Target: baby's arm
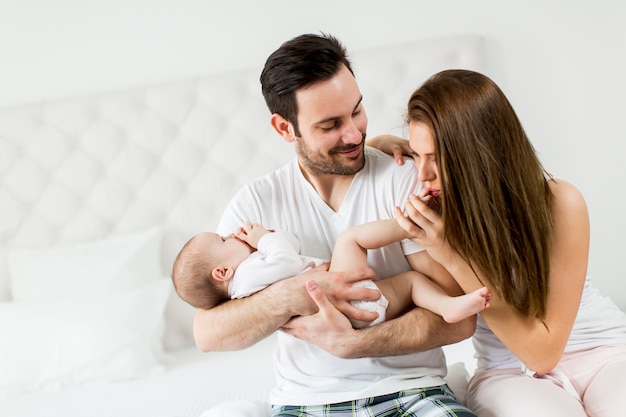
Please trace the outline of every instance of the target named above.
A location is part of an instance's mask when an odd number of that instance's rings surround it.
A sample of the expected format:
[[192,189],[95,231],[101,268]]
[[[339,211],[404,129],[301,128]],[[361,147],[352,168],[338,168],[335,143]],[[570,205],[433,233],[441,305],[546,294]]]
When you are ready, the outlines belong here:
[[343,271],[350,270],[361,267],[367,267],[367,250],[379,248],[403,239],[409,237],[406,231],[399,226],[395,219],[375,221],[349,228],[340,234],[335,244],[329,269],[332,271]]
[[273,230],[266,229],[263,225],[259,224],[253,224],[249,221],[247,221],[233,234],[238,238],[244,241],[249,244],[252,248],[258,249],[258,243],[261,237],[268,233],[273,232]]
[[[399,241],[406,237],[406,232],[400,227],[395,219],[389,219],[362,224],[348,229],[341,233],[336,242],[329,268],[330,271],[343,272],[367,267],[367,249],[375,249]],[[384,297],[377,301],[354,301],[350,303],[355,307],[365,311],[375,312],[379,314],[378,320],[371,322],[356,320],[351,320],[353,327],[360,328],[384,321],[386,317],[387,302]],[[406,306],[411,300],[407,297]]]

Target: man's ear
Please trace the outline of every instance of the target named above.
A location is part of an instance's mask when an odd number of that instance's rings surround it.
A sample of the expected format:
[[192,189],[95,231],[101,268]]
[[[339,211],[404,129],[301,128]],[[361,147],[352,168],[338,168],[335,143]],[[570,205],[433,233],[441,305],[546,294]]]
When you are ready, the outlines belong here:
[[270,120],[270,124],[274,129],[285,141],[289,142],[293,142],[294,136],[293,127],[290,122],[278,113],[273,113]]
[[219,267],[215,267],[212,271],[212,276],[215,280],[220,281],[227,281],[231,279],[234,274],[234,268],[225,266],[217,266]]

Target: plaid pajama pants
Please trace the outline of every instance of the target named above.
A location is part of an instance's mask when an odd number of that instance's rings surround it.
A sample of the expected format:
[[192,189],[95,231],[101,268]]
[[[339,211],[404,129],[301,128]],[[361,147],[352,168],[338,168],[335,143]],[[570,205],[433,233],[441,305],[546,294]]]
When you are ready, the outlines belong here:
[[413,417],[476,417],[478,416],[459,403],[447,385],[441,386],[406,390],[391,394],[327,405],[299,406],[273,406],[269,417]]

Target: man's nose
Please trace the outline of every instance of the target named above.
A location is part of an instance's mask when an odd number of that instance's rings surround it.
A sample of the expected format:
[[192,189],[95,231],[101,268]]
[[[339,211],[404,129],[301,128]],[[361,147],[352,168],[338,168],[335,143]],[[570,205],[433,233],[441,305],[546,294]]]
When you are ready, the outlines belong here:
[[352,122],[346,125],[346,129],[342,133],[342,141],[345,143],[360,144],[363,140],[363,134],[356,124]]

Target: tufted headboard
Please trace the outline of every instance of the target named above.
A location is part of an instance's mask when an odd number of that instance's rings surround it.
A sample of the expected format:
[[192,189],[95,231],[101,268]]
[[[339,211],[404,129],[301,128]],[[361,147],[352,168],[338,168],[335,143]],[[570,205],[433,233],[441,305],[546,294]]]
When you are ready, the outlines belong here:
[[[157,224],[164,227],[161,267],[166,275],[178,248],[192,235],[201,230],[213,230],[230,196],[246,182],[278,167],[294,156],[291,146],[280,139],[269,127],[269,114],[261,95],[258,79],[263,62],[257,68],[118,91],[113,91],[0,109],[0,301],[11,300],[10,279],[6,254],[10,249],[40,247],[87,241],[144,230]],[[484,69],[482,39],[472,36],[460,36],[352,52],[353,68],[364,97],[364,103],[369,119],[368,136],[389,132],[402,133],[404,106],[411,92],[429,75],[446,68]],[[190,342],[191,310],[173,297],[169,314],[177,317],[184,337]]]

